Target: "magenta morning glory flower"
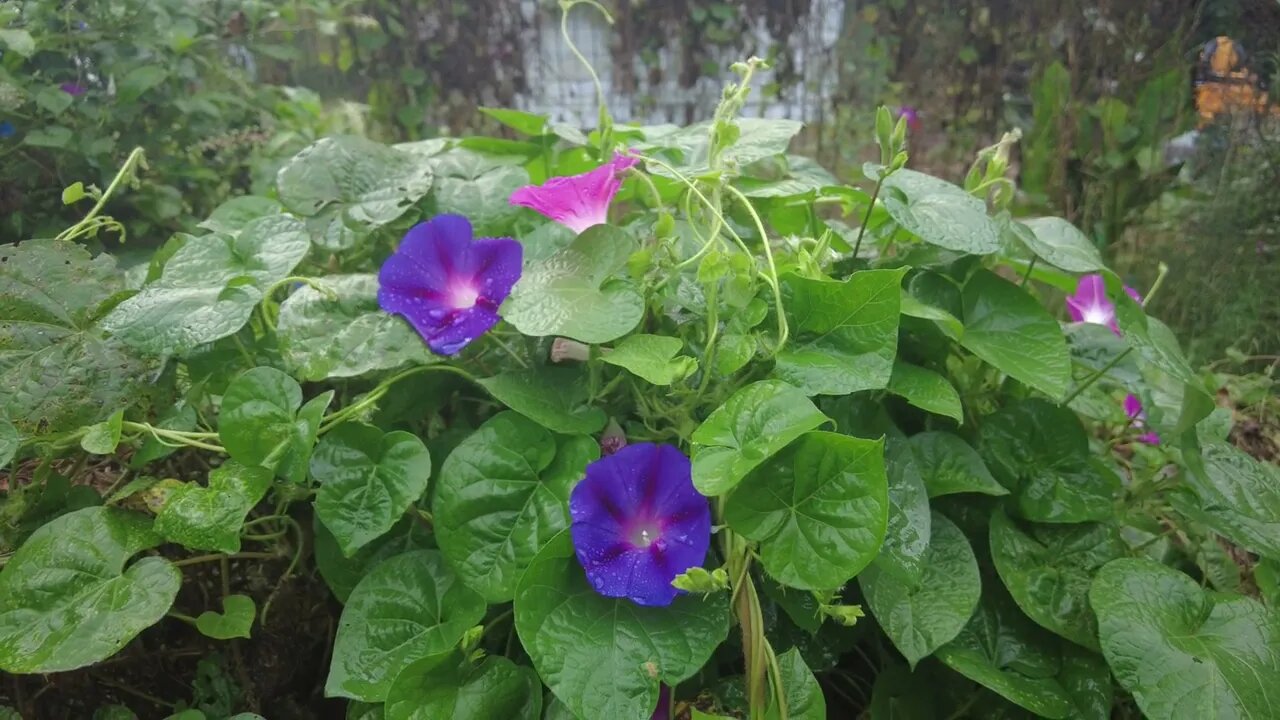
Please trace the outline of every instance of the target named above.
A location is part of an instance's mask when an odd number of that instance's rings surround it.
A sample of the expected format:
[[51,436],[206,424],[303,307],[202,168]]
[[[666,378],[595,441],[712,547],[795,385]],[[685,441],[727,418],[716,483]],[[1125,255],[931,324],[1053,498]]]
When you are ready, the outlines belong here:
[[[1080,277],[1075,293],[1065,299],[1069,314],[1074,322],[1107,325],[1115,334],[1120,335],[1116,319],[1115,305],[1107,296],[1103,278],[1099,273]],[[1132,288],[1125,286],[1124,291],[1137,302],[1142,303],[1142,297]]]
[[[1128,394],[1124,400],[1123,405],[1126,415],[1133,420],[1133,425],[1140,429],[1145,427],[1145,413],[1142,407],[1141,401],[1134,394]],[[1159,444],[1160,440],[1158,434],[1151,432],[1145,432],[1138,437],[1138,440],[1146,444],[1153,445]]]
[[707,499],[693,488],[690,459],[673,446],[642,443],[629,445],[588,465],[584,479],[573,488],[570,499],[571,533],[575,552],[593,589],[605,597],[627,598],[642,606],[668,606],[680,592],[671,584],[678,574],[703,563],[710,544],[711,515]]
[[562,224],[579,233],[594,225],[606,223],[609,206],[621,184],[620,173],[638,164],[638,159],[616,154],[613,160],[593,170],[579,175],[551,178],[541,185],[524,186],[510,196],[511,204],[530,208],[557,222]]
[[511,238],[472,238],[472,226],[466,218],[456,215],[440,215],[410,228],[394,254],[385,261],[379,272],[378,303],[384,311],[405,317],[436,354],[453,355],[499,322],[497,310],[521,276],[522,246]]
[[68,82],[60,85],[60,89],[69,95],[78,97],[82,95],[86,92],[86,88],[78,83]]
[[897,117],[905,117],[909,128],[918,131],[922,124],[918,112],[914,107],[908,106],[902,106],[897,109]]

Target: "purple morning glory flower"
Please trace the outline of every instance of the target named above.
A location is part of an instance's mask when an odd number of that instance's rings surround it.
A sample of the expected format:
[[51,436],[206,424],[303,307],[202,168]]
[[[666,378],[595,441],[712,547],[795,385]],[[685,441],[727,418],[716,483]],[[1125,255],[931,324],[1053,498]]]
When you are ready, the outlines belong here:
[[693,488],[690,459],[673,446],[642,443],[629,445],[588,465],[584,479],[573,488],[570,499],[571,533],[575,552],[592,587],[602,596],[629,599],[642,606],[668,606],[680,592],[670,583],[680,574],[704,561],[710,542],[711,518],[707,499]]
[[908,126],[911,130],[919,130],[922,124],[917,110],[911,106],[902,106],[897,109],[897,116],[906,118]]
[[[1141,401],[1134,394],[1128,394],[1123,402],[1123,405],[1126,415],[1133,420],[1133,425],[1140,429],[1145,427],[1145,413],[1142,407]],[[1151,445],[1157,445],[1160,441],[1158,434],[1151,432],[1145,432],[1138,437],[1138,441]]]
[[621,185],[620,173],[638,164],[638,159],[616,154],[613,160],[593,170],[579,175],[551,178],[541,185],[524,186],[510,196],[510,204],[532,208],[550,219],[562,224],[579,233],[594,225],[606,223],[609,206]]
[[657,706],[651,716],[650,720],[670,720],[671,716],[671,688],[663,682],[660,686],[660,692]]
[[[1076,292],[1065,299],[1069,314],[1074,322],[1107,325],[1116,335],[1120,334],[1116,319],[1115,304],[1107,297],[1104,279],[1099,273],[1080,277],[1078,282]],[[1124,291],[1137,302],[1142,303],[1142,297],[1132,288],[1125,286]]]
[[410,229],[394,254],[385,261],[379,273],[378,303],[384,311],[405,317],[436,354],[453,355],[499,322],[498,308],[521,276],[522,246],[511,238],[472,238],[472,226],[466,218],[456,215],[439,215]]
[[83,95],[86,91],[85,87],[77,83],[71,82],[60,84],[60,89],[69,95],[76,97]]

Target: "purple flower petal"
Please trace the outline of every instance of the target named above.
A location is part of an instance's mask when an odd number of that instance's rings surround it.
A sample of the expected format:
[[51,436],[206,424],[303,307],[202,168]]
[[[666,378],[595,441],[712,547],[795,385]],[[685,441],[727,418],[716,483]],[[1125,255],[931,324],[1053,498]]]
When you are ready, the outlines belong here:
[[571,530],[575,552],[594,590],[607,597],[626,597],[640,605],[665,606],[673,602],[679,592],[670,584],[677,575],[704,561],[710,542],[711,517],[708,502],[692,485],[690,460],[674,446],[642,443],[627,446],[588,465],[585,478],[574,488],[570,496]]
[[613,160],[593,170],[579,175],[551,178],[541,185],[521,187],[510,196],[510,204],[531,208],[551,219],[562,224],[579,233],[594,225],[606,223],[609,206],[621,184],[620,174],[638,163],[636,159],[616,154]]
[[83,95],[86,91],[85,87],[77,83],[71,82],[60,84],[60,89],[69,95],[76,97]]
[[[1145,414],[1140,400],[1134,394],[1127,394],[1123,402],[1123,405],[1126,415],[1133,420],[1134,427],[1141,428],[1145,427]],[[1151,432],[1147,432],[1138,436],[1138,441],[1151,445],[1158,445],[1160,441],[1158,434]]]
[[1123,402],[1124,411],[1128,417],[1137,419],[1144,417],[1141,401],[1134,394],[1127,394]]
[[457,215],[441,215],[411,228],[394,254],[385,261],[379,273],[378,302],[383,311],[404,316],[436,354],[455,355],[472,341],[492,328],[499,320],[497,309],[521,276],[522,246],[510,238],[484,238],[473,241],[471,225],[467,219]]
[[657,705],[649,720],[670,720],[671,716],[671,688],[663,682],[660,686],[660,692]]

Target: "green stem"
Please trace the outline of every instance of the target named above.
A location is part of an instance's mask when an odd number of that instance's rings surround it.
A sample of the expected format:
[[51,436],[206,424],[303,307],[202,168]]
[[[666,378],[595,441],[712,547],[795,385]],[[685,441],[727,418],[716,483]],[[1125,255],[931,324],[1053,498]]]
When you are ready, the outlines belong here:
[[437,371],[450,372],[458,375],[472,382],[476,382],[476,378],[466,371],[449,365],[437,364],[415,366],[383,380],[372,390],[355,403],[335,411],[324,418],[317,434],[324,434],[335,426],[351,417],[356,416],[373,406],[387,393],[392,385],[410,376],[425,372]]
[[172,565],[176,567],[182,567],[206,562],[219,561],[225,559],[231,560],[246,559],[274,559],[279,557],[279,555],[272,553],[245,551],[229,554],[218,553],[195,556],[172,561]]
[[1062,403],[1063,406],[1067,406],[1085,390],[1091,386],[1099,379],[1120,362],[1132,351],[1132,347],[1127,347],[1103,367],[1092,374],[1081,383]]
[[1020,287],[1025,287],[1030,279],[1033,271],[1037,263],[1038,258],[1037,256],[1033,256],[1026,269],[1020,283]]
[[869,220],[882,187],[884,178],[883,172],[877,179],[869,204],[863,218],[855,244],[853,251],[853,258],[857,258]]
[[1142,304],[1144,308],[1149,306],[1153,298],[1162,286],[1168,273],[1169,269],[1166,263],[1160,262],[1158,266],[1158,274],[1150,289],[1144,298]]
[[780,281],[768,237],[762,222],[749,199],[737,189],[730,185],[727,189],[747,210],[755,224],[760,235],[770,273],[771,283],[777,309],[779,337],[778,342],[773,351],[775,355],[784,347],[789,335],[789,327],[787,322],[780,290]]
[[149,424],[130,421],[123,421],[122,429],[149,433],[157,442],[170,447],[188,446],[225,454],[226,450],[223,446],[202,442],[201,438],[216,437],[216,434],[206,433],[193,433],[159,428]]
[[131,177],[137,165],[141,163],[144,155],[144,150],[140,147],[135,147],[126,160],[117,174],[94,206],[84,218],[75,225],[59,234],[56,239],[63,240],[68,240],[77,236],[79,228],[91,222],[103,209],[106,203],[114,193],[119,186],[127,177]]
[[167,616],[181,621],[194,627],[196,624],[196,618],[175,611],[171,611],[166,614]]
[[[559,4],[562,12],[561,21],[561,35],[566,45],[570,51],[586,70],[590,76],[596,89],[601,138],[601,146],[602,156],[607,153],[610,146],[610,139],[612,123],[608,113],[607,106],[602,84],[594,68],[573,42],[568,30],[568,23],[567,19],[572,8],[579,4],[589,5],[601,13],[610,25],[614,24],[613,18],[607,10],[595,0],[560,0]],[[602,158],[607,161],[607,157]]]

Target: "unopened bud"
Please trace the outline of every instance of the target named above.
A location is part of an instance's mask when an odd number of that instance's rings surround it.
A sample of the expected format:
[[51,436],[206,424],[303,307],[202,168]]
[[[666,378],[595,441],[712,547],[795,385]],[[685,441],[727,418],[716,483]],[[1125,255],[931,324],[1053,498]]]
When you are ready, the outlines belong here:
[[590,356],[590,347],[585,344],[565,338],[557,337],[553,341],[550,353],[551,362],[558,363],[568,361],[586,362]]
[[603,455],[610,455],[620,450],[627,445],[627,440],[623,429],[616,421],[611,418],[600,440],[601,451]]
[[679,575],[672,581],[672,585],[680,590],[693,593],[707,594],[729,589],[729,582],[727,574],[723,568],[718,568],[712,571],[708,571],[704,568],[695,566],[690,568],[685,572]]
[[854,626],[860,617],[865,617],[865,614],[860,605],[834,605],[822,604],[819,609],[822,615],[831,618],[841,625],[848,627]]

